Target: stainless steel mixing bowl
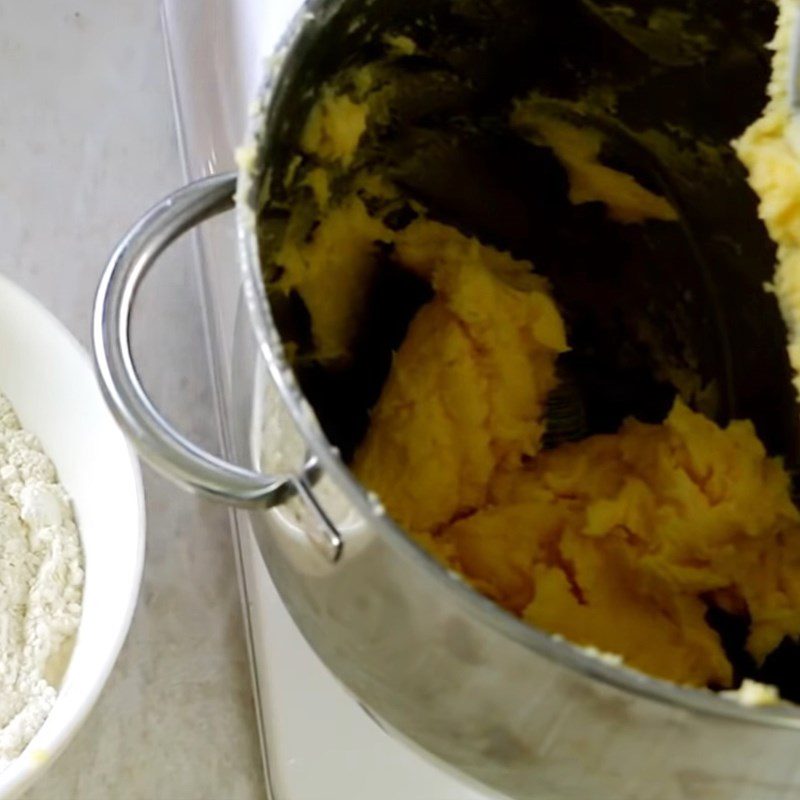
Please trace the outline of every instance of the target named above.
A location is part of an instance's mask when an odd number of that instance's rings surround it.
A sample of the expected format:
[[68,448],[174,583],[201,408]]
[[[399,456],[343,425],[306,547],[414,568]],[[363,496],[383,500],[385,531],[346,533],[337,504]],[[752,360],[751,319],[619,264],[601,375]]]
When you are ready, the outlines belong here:
[[[294,621],[325,664],[380,723],[462,773],[512,797],[533,800],[784,800],[800,791],[800,708],[787,704],[770,708],[749,708],[709,691],[683,688],[636,673],[527,626],[470,589],[458,576],[443,571],[386,516],[378,500],[358,483],[324,433],[288,362],[264,284],[257,232],[260,190],[286,159],[303,115],[291,107],[310,103],[314,86],[390,25],[411,24],[437,7],[454,24],[504,25],[511,32],[530,3],[465,2],[450,4],[311,0],[293,22],[266,73],[237,175],[215,176],[183,188],[156,206],[130,232],[115,251],[99,287],[94,320],[94,342],[98,373],[110,408],[141,454],[159,470],[195,492],[247,509],[265,562]],[[233,421],[238,467],[212,456],[177,434],[149,400],[136,375],[129,342],[130,317],[138,286],[168,244],[204,219],[235,206],[240,240],[240,271],[229,278],[241,283],[242,300],[231,367],[236,403]]]

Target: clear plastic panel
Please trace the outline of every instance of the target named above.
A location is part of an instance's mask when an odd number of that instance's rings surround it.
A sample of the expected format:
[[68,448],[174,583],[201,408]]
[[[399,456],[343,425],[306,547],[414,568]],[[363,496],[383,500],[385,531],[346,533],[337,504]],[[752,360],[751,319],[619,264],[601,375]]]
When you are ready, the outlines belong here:
[[[245,515],[231,514],[253,673],[253,689],[258,710],[268,796],[274,800],[448,800],[488,800],[490,795],[463,784],[427,761],[380,729],[332,677],[306,643],[283,606],[265,568]],[[163,0],[163,17],[186,180],[235,169],[234,153],[244,130],[248,104],[259,82],[263,62],[299,4],[298,0],[193,0]],[[230,453],[231,435],[228,422],[236,412],[229,389],[232,363],[235,370],[255,369],[255,353],[232,352],[240,291],[234,216],[228,215],[204,225],[196,240],[207,321],[209,359],[214,369],[217,409],[222,436]]]

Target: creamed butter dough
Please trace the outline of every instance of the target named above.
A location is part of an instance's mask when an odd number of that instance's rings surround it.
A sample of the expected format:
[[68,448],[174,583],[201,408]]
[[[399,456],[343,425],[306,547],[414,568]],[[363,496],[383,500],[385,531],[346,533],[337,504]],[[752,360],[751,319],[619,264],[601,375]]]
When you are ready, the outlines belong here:
[[[391,204],[398,191],[378,174],[359,174],[354,190],[332,200],[327,173],[350,163],[369,122],[369,106],[326,90],[310,116],[300,146],[313,166],[304,179],[316,203],[314,225],[308,226],[307,211],[294,210],[276,262],[282,271],[274,291],[298,291],[310,313],[316,356],[322,361],[347,358],[380,248],[389,248],[393,262],[430,282],[434,296],[412,319],[352,465],[359,478],[380,496],[389,513],[433,556],[518,617],[578,644],[621,655],[628,664],[659,677],[694,686],[730,687],[735,677],[717,632],[707,623],[708,603],[751,620],[747,649],[758,664],[786,637],[800,637],[800,514],[791,501],[789,479],[780,461],[767,455],[751,423],[738,420],[723,429],[679,400],[660,426],[627,420],[619,431],[541,452],[548,393],[557,385],[556,360],[569,346],[563,321],[545,280],[534,275],[535,265],[515,259],[419,212],[418,219],[399,231],[390,229],[369,199]],[[791,142],[786,86],[788,39],[798,4],[782,4],[770,106],[736,145],[762,201],[761,213],[781,252],[774,286],[790,328],[793,365],[800,368],[800,168]],[[523,101],[512,114],[512,124],[531,130],[552,149],[569,174],[572,203],[601,200],[611,221],[632,225],[652,218],[670,222],[677,216],[667,201],[598,162],[599,141],[560,123],[527,115]]]
[[[760,199],[759,213],[766,225],[770,236],[778,246],[778,262],[771,288],[776,294],[789,331],[789,351],[791,363],[796,373],[800,372],[800,129],[798,120],[792,118],[789,90],[791,63],[791,44],[800,7],[797,0],[783,0],[779,5],[777,32],[770,46],[774,50],[772,79],[768,88],[770,100],[761,118],[754,122],[734,145],[740,159],[748,169],[750,184]],[[800,378],[796,377],[795,384],[800,392]]]
[[[390,514],[444,565],[460,572],[479,590],[525,620],[575,642],[622,655],[627,663],[662,678],[693,685],[730,686],[734,675],[717,634],[706,622],[708,596],[727,611],[752,617],[748,651],[759,662],[787,636],[800,634],[800,516],[790,499],[788,478],[778,460],[768,458],[750,422],[735,422],[724,430],[678,401],[662,426],[628,421],[618,434],[594,437],[540,454],[545,396],[555,385],[555,356],[565,348],[562,325],[540,288],[513,289],[489,273],[473,284],[469,272],[486,268],[485,262],[464,260],[449,267],[460,281],[457,311],[450,309],[452,288],[433,275],[437,295],[412,321],[352,467],[361,480],[380,495]],[[410,226],[408,236],[424,234]]]
[[601,163],[599,159],[604,139],[602,133],[589,127],[578,127],[542,111],[535,96],[516,104],[510,119],[512,128],[549,147],[567,171],[570,183],[569,200],[576,205],[597,201],[606,204],[609,219],[625,224],[635,224],[651,219],[666,221],[677,221],[677,212],[666,199],[644,188],[631,176]]

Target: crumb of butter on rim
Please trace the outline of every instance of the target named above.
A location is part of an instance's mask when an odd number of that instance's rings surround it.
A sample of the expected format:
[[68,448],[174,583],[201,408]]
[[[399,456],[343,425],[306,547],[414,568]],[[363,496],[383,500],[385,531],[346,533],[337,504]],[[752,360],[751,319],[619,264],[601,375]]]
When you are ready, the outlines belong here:
[[279,72],[282,67],[287,55],[287,49],[284,45],[283,47],[278,47],[274,52],[269,54],[263,59],[262,70],[262,74],[267,75]]
[[623,666],[624,662],[623,658],[619,655],[605,652],[594,647],[589,646],[579,648],[584,654],[607,665],[617,667]]
[[[250,176],[254,171],[257,163],[258,153],[258,149],[256,143],[250,143],[236,148],[234,155],[235,161],[241,175]],[[236,205],[242,206],[246,205],[246,201],[249,188],[248,181],[239,180],[237,182],[235,196]],[[251,214],[243,217],[247,231],[254,231],[256,226],[255,215]]]
[[779,704],[781,700],[779,692],[777,688],[773,686],[764,684],[751,680],[745,679],[739,689],[731,691],[726,691],[719,693],[724,697],[739,703],[743,706],[753,708],[760,707],[773,706]]
[[258,152],[255,144],[249,144],[238,147],[235,152],[235,161],[238,167],[243,170],[251,171],[256,162]]
[[624,658],[621,655],[607,652],[593,646],[578,646],[560,634],[551,634],[550,637],[555,642],[565,643],[569,644],[588,657],[610,666],[617,667],[625,666]]
[[377,493],[371,492],[367,492],[367,499],[372,507],[373,513],[377,515],[382,516],[386,514],[386,510]]

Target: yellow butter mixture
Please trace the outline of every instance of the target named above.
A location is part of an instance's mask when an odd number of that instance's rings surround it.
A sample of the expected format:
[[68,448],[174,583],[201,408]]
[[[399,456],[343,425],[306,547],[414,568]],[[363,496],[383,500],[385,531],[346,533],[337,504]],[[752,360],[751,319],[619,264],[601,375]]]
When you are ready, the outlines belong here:
[[768,458],[750,422],[735,422],[724,430],[678,401],[664,425],[646,425],[630,419],[616,435],[597,436],[541,453],[545,399],[556,384],[554,367],[557,354],[566,349],[563,324],[542,285],[514,289],[490,265],[503,256],[440,225],[438,237],[427,235],[428,222],[408,228],[395,254],[401,264],[430,275],[438,295],[412,320],[353,466],[360,479],[380,496],[390,514],[442,562],[463,574],[482,592],[529,622],[578,643],[622,655],[627,663],[659,677],[694,685],[730,686],[733,674],[718,635],[705,620],[709,602],[752,619],[748,651],[760,661],[788,635],[800,633],[800,515],[790,499],[788,478],[779,461]]
[[[779,301],[789,332],[789,354],[793,369],[800,374],[800,123],[794,118],[790,103],[788,84],[791,67],[791,41],[795,33],[797,16],[800,10],[797,2],[781,2],[779,8],[777,32],[771,46],[773,50],[773,77],[769,87],[770,101],[761,118],[755,121],[735,144],[738,156],[748,169],[750,182],[760,199],[760,214],[772,238],[778,246],[778,262],[772,287]],[[800,378],[795,378],[795,384],[800,392]]]
[[[681,684],[722,688],[734,685],[734,669],[709,618],[710,607],[749,621],[746,650],[758,666],[787,637],[800,637],[800,515],[791,498],[789,478],[780,460],[769,457],[749,420],[736,420],[723,429],[678,398],[660,425],[628,419],[618,431],[544,449],[549,396],[558,385],[557,360],[570,349],[567,327],[546,280],[535,273],[535,266],[430,218],[420,205],[409,224],[391,227],[385,213],[401,195],[388,181],[371,174],[360,175],[354,189],[338,197],[330,194],[327,167],[349,165],[368,126],[368,107],[326,89],[310,116],[300,147],[314,165],[304,179],[314,203],[314,224],[308,225],[308,210],[293,214],[274,262],[280,269],[272,291],[299,294],[308,311],[316,357],[322,362],[347,358],[382,255],[429,284],[433,295],[411,319],[351,465],[360,480],[379,495],[389,514],[436,559],[524,621],[579,644],[622,656],[628,665]],[[761,212],[780,249],[776,287],[790,326],[793,364],[799,366],[800,167],[790,141],[786,88],[776,82],[769,110],[736,145],[762,203]],[[520,103],[510,121],[551,148],[569,175],[571,203],[602,202],[612,223],[674,222],[678,216],[667,200],[598,161],[601,136],[530,112]],[[786,4],[777,41],[776,70],[786,61],[787,34],[795,6]]]

